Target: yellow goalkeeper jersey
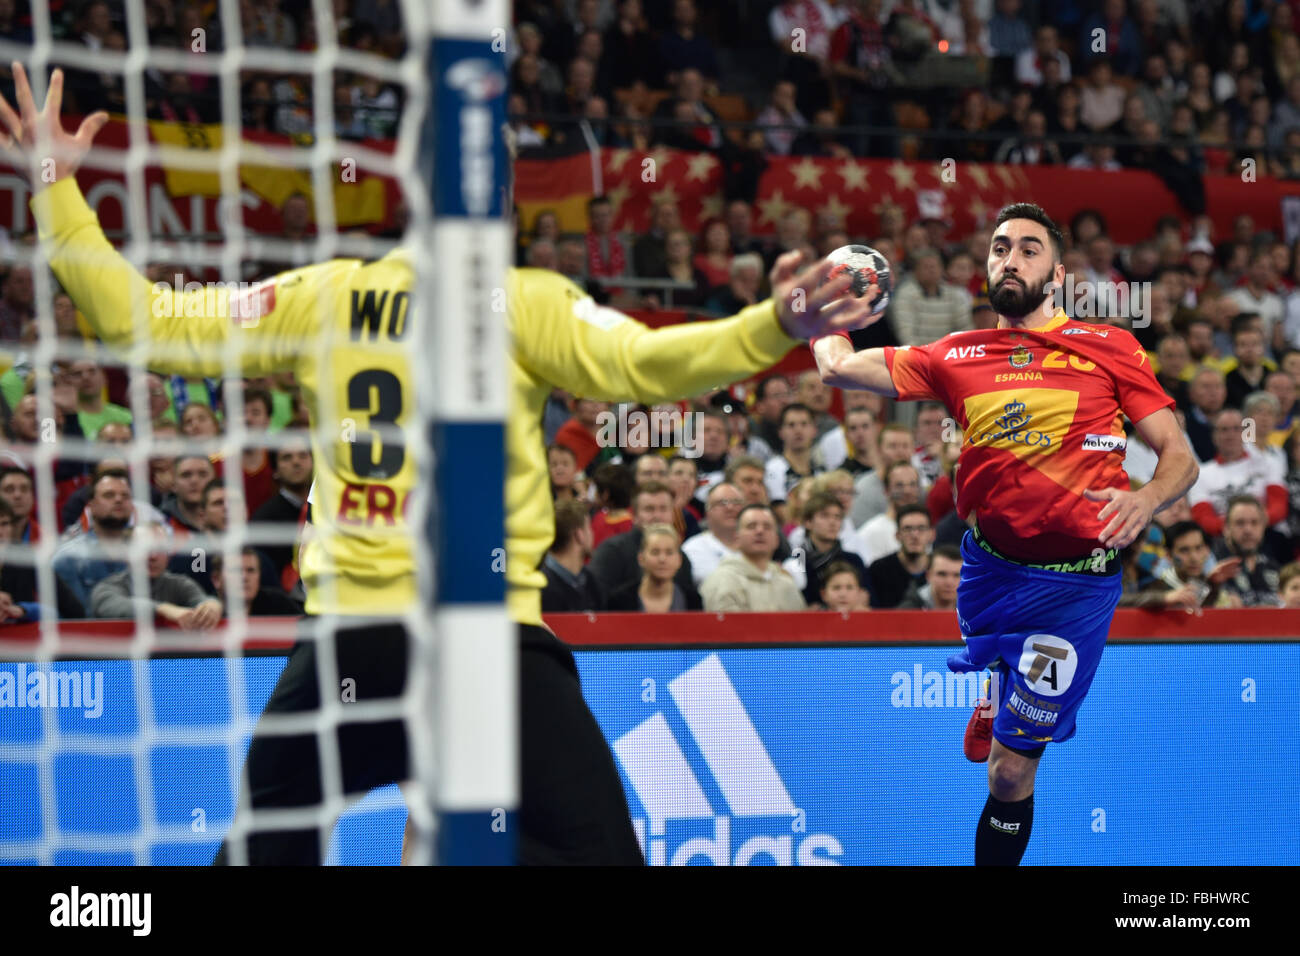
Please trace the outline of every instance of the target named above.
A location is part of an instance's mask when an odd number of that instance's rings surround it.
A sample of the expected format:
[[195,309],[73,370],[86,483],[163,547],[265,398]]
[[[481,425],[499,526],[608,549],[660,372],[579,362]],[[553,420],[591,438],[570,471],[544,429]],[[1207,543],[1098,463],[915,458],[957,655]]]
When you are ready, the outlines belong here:
[[[261,376],[294,370],[311,413],[315,480],[312,539],[299,560],[311,614],[398,615],[417,598],[408,500],[416,479],[414,458],[399,434],[416,413],[410,349],[410,296],[415,277],[408,252],[400,249],[377,261],[339,260],[289,271],[250,288],[214,284],[186,291],[149,284],[109,243],[74,180],[63,180],[34,195],[31,204],[41,237],[51,245],[50,266],[102,341],[151,369],[190,376]],[[616,311],[599,306],[567,279],[545,270],[510,269],[506,311],[512,340],[505,496],[508,606],[515,621],[540,624],[541,561],[555,533],[542,423],[545,402],[555,386],[592,399],[652,403],[676,399],[743,378],[775,363],[797,343],[782,330],[769,300],[731,318],[653,331]]]

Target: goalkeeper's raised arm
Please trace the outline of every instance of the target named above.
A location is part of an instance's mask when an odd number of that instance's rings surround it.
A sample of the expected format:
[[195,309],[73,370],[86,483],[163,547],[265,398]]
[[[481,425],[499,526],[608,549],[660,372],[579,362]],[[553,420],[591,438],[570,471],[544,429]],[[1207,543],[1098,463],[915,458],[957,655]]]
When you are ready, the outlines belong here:
[[100,338],[121,353],[142,342],[146,347],[145,361],[155,370],[194,376],[219,376],[227,372],[225,347],[231,336],[238,336],[235,358],[242,375],[254,376],[294,367],[303,343],[312,341],[319,330],[319,307],[340,270],[356,267],[356,263],[339,261],[304,268],[249,287],[232,283],[212,283],[187,292],[164,284],[153,285],[112,247],[73,178],[108,115],[101,112],[85,118],[74,135],[64,130],[59,117],[63,84],[62,70],[53,71],[44,108],[38,112],[22,64],[13,63],[18,112],[0,96],[0,146],[18,171],[27,175],[33,190],[31,205],[41,239],[49,244],[49,267]]

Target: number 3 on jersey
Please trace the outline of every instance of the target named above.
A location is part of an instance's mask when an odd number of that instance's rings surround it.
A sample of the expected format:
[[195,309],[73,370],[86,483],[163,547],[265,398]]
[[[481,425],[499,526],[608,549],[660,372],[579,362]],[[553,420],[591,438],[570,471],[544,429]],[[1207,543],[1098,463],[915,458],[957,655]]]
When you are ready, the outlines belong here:
[[[367,417],[371,427],[367,434],[358,434],[351,444],[351,469],[358,478],[374,480],[386,480],[396,475],[402,468],[405,457],[405,446],[397,422],[403,411],[403,397],[401,383],[396,375],[386,370],[374,368],[357,372],[347,383],[348,408],[350,412]],[[376,442],[378,446],[378,461],[375,457]]]

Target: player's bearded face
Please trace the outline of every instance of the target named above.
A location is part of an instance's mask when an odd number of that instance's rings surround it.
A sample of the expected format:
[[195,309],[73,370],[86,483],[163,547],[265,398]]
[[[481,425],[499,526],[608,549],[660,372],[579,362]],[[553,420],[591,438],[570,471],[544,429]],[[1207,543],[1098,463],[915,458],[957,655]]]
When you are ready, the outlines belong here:
[[[1005,272],[996,280],[989,301],[997,314],[1011,318],[1022,318],[1044,305],[1050,293],[1045,289],[1052,276],[1050,262],[1045,262],[1046,268],[1043,274],[1037,277],[1026,275],[1023,271]],[[1043,255],[1044,260],[1051,258]]]

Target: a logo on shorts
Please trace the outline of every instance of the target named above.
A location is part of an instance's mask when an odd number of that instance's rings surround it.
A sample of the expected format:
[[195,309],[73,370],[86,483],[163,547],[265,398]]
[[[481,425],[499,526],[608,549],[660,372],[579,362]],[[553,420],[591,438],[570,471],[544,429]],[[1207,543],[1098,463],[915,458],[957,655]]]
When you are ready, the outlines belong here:
[[1035,693],[1047,697],[1056,697],[1065,693],[1071,685],[1078,663],[1078,654],[1072,644],[1062,637],[1046,634],[1032,634],[1025,639],[1017,668],[1024,677],[1027,687]]
[[1032,352],[1022,345],[1016,347],[1011,353],[1009,357],[1010,364],[1013,368],[1020,369],[1024,368],[1032,363],[1034,357]]

